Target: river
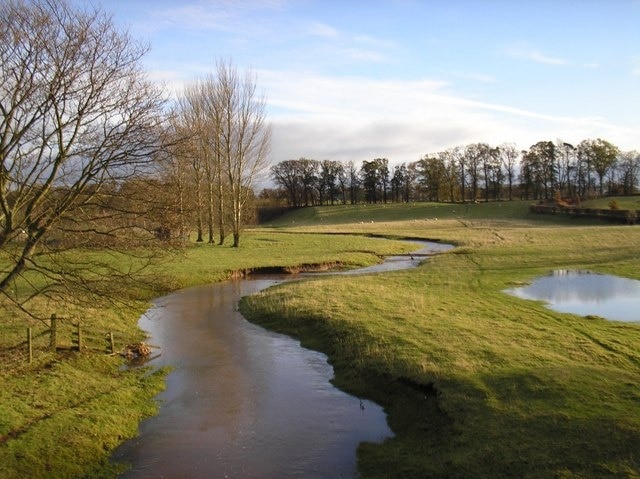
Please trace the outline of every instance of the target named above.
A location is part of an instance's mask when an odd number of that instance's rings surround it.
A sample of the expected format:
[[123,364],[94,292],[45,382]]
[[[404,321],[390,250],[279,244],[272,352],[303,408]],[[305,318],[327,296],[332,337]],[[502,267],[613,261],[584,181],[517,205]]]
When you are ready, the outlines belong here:
[[[160,407],[158,415],[141,422],[138,437],[120,446],[112,457],[113,461],[130,463],[132,467],[121,479],[172,478],[352,478],[357,476],[356,450],[360,441],[380,442],[392,436],[383,410],[375,403],[348,395],[332,386],[333,370],[324,354],[300,347],[299,342],[287,336],[268,331],[247,321],[237,310],[238,299],[291,278],[284,275],[237,280],[182,290],[156,300],[140,320],[140,326],[150,334],[150,343],[161,347],[161,353],[149,363],[158,367],[167,365],[173,368],[167,379],[166,390],[157,397]],[[392,256],[380,265],[346,273],[370,273],[415,267],[427,256],[452,246],[425,242],[413,256]]]

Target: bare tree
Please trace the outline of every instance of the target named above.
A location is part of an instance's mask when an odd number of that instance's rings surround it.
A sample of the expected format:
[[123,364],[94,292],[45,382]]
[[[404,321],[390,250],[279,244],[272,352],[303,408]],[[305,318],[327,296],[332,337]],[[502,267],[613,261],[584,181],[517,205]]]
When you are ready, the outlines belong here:
[[219,134],[219,146],[228,181],[231,205],[231,223],[234,248],[239,246],[245,205],[251,197],[254,180],[267,166],[267,157],[270,148],[271,126],[267,123],[265,98],[258,95],[255,76],[248,70],[242,78],[235,67],[231,63],[219,62],[217,66],[218,94],[218,102],[222,109],[222,118]]
[[623,194],[628,195],[634,194],[638,183],[638,178],[640,175],[640,153],[637,151],[627,151],[621,153],[618,167],[622,178],[622,182]]
[[508,197],[509,201],[513,201],[513,188],[516,175],[517,158],[519,157],[519,153],[514,144],[504,143],[498,147],[498,151],[501,162],[505,172],[508,186]]
[[148,48],[116,28],[110,17],[99,9],[79,10],[62,0],[8,0],[0,5],[0,292],[17,303],[15,282],[32,269],[44,273],[46,287],[29,283],[31,296],[43,288],[50,290],[65,280],[79,275],[85,268],[67,268],[63,262],[37,260],[45,245],[52,247],[57,241],[84,233],[95,235],[113,235],[122,227],[115,215],[122,203],[113,199],[124,180],[149,173],[154,154],[161,147],[162,111],[164,101],[159,90],[146,80],[140,63]]

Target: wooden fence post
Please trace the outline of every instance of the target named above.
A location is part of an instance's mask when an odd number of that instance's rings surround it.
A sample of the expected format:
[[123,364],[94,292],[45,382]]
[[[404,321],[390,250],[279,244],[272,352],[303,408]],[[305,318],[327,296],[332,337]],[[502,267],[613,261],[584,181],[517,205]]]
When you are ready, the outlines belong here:
[[55,313],[54,312],[51,316],[50,321],[50,347],[53,352],[56,352],[57,344],[57,317]]
[[29,363],[30,365],[33,361],[33,355],[32,334],[32,328],[28,327],[30,328],[27,328],[27,335],[28,351]]
[[114,337],[113,332],[109,332],[108,338],[110,351],[110,354],[114,354],[115,352],[115,348]]
[[81,351],[82,347],[82,332],[80,323],[79,322],[76,326],[76,330],[73,336],[72,342],[76,345],[78,351]]

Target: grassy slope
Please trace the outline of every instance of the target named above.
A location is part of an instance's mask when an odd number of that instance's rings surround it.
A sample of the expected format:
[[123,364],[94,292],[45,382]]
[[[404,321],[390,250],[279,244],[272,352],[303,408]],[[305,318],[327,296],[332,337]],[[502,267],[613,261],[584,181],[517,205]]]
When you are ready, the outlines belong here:
[[253,320],[303,338],[307,345],[327,351],[337,370],[336,382],[346,389],[372,397],[386,406],[396,437],[380,445],[362,445],[359,464],[364,477],[640,477],[640,326],[552,312],[540,304],[504,295],[503,289],[558,268],[586,268],[640,279],[640,228],[569,222],[527,215],[525,204],[496,205],[430,205],[308,209],[283,219],[279,226],[296,225],[297,230],[381,233],[439,239],[457,244],[457,250],[432,259],[416,270],[353,278],[334,277],[283,285],[243,301],[242,308]]
[[[10,311],[0,309],[0,451],[0,479],[43,478],[114,477],[123,466],[110,464],[108,459],[117,444],[136,434],[139,421],[157,410],[152,398],[163,386],[163,372],[151,375],[144,370],[123,371],[120,358],[107,356],[103,352],[86,349],[81,353],[54,354],[47,352],[48,336],[37,337],[34,364],[27,364],[24,348],[16,349],[11,347],[24,341],[26,325],[34,326],[34,336],[45,330],[45,325],[17,317]],[[118,347],[141,340],[144,336],[135,324],[149,299],[163,292],[227,278],[232,271],[258,267],[340,262],[354,266],[371,264],[379,260],[378,255],[411,250],[410,244],[395,242],[384,242],[374,239],[258,231],[249,231],[243,236],[241,249],[196,244],[184,250],[159,253],[147,274],[153,282],[125,292],[119,287],[119,294],[128,294],[130,302],[124,307],[106,309],[85,306],[79,309],[68,304],[36,303],[46,316],[54,311],[63,319],[59,328],[60,344],[70,346],[72,323],[82,322],[88,347],[105,349],[104,333],[114,331]],[[76,252],[84,258],[101,252]],[[122,257],[111,260],[123,262]]]

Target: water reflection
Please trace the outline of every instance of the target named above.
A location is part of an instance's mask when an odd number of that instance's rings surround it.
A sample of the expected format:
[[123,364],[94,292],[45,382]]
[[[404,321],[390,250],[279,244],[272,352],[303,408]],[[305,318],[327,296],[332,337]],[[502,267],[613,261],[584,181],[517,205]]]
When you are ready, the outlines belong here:
[[189,289],[161,298],[139,323],[151,334],[152,342],[162,345],[162,355],[152,362],[155,366],[170,365],[176,369],[167,377],[167,390],[158,397],[161,404],[160,413],[141,424],[139,437],[121,446],[114,455],[114,460],[131,463],[134,467],[121,478],[302,477],[356,477],[355,449],[361,441],[379,442],[392,435],[387,425],[385,413],[376,404],[347,395],[330,384],[333,371],[323,354],[301,348],[298,342],[286,336],[267,331],[246,321],[236,309],[238,298],[276,283],[272,280],[236,281]]
[[509,289],[509,293],[525,299],[540,300],[547,302],[550,308],[557,311],[577,314],[584,316],[593,315],[612,320],[632,322],[640,322],[640,281],[609,275],[599,274],[587,271],[567,270],[554,271],[551,275],[539,278],[526,287]]

